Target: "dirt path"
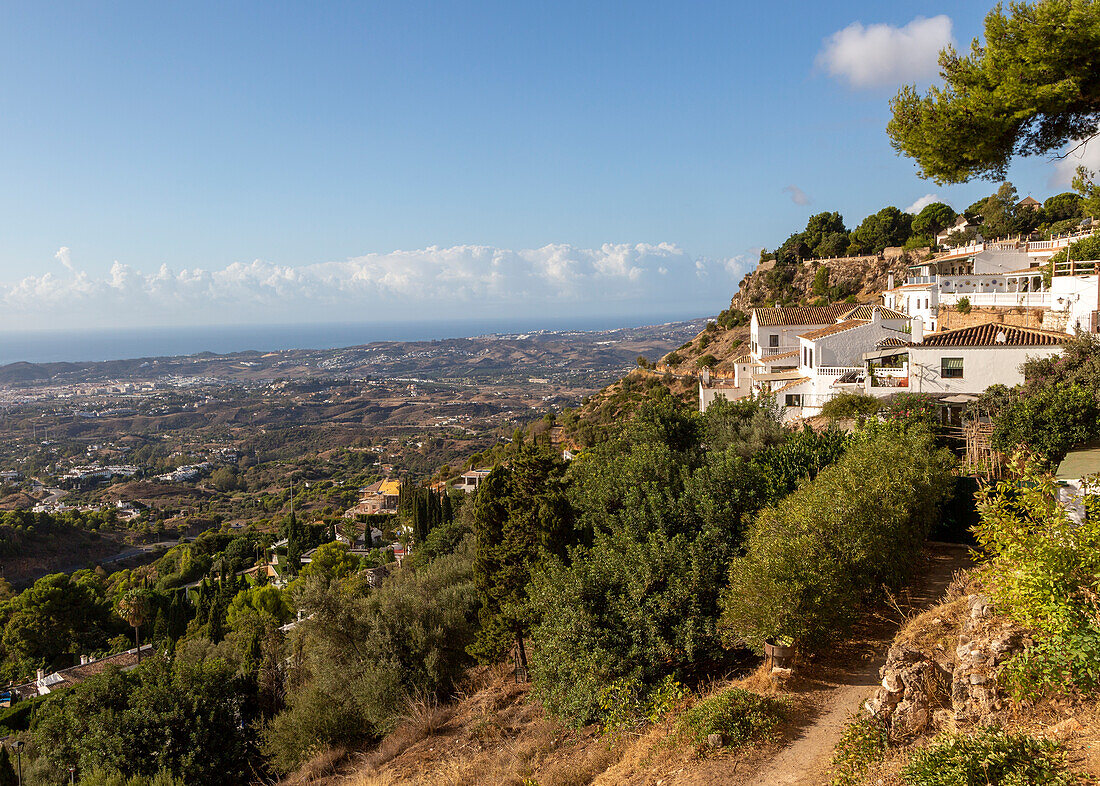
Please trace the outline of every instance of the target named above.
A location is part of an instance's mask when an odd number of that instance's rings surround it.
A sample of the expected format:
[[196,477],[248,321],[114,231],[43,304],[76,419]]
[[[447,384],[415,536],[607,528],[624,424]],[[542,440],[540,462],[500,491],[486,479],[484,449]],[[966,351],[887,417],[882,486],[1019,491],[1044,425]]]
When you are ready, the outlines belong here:
[[[871,623],[857,640],[840,649],[826,662],[819,663],[820,676],[807,688],[813,705],[819,708],[793,740],[781,750],[748,781],[748,786],[820,786],[828,783],[828,770],[833,752],[848,719],[873,692],[879,682],[879,669],[885,661],[885,654],[899,626],[897,621],[878,620]],[[918,612],[937,603],[949,584],[955,572],[970,565],[967,547],[951,544],[933,544],[929,551],[930,566],[921,584],[898,604],[908,614]],[[811,665],[808,670],[813,672],[817,667]]]

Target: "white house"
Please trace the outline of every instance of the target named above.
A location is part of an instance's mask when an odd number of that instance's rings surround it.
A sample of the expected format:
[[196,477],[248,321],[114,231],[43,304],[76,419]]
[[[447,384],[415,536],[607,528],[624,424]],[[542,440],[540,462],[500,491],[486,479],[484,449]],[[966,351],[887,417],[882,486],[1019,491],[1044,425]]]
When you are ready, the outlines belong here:
[[1052,255],[1074,242],[1092,234],[1092,230],[1085,230],[1073,234],[1042,241],[1017,240],[978,242],[909,266],[907,282],[883,293],[884,304],[913,316],[920,316],[929,330],[938,330],[939,307],[957,306],[964,298],[972,306],[1000,308],[1037,308],[1058,310],[1057,297],[1045,283],[1042,269]]
[[991,323],[925,335],[918,329],[913,329],[910,343],[902,344],[887,343],[862,355],[868,365],[864,380],[865,393],[882,397],[894,394],[900,388],[941,397],[960,394],[979,395],[994,383],[1011,387],[1024,381],[1021,365],[1029,358],[1051,356],[1061,353],[1063,344],[1072,337],[1063,333]]
[[787,408],[785,418],[791,419],[803,413],[803,407],[811,409],[804,414],[816,414],[823,402],[839,391],[834,385],[841,374],[852,370],[862,372],[862,352],[875,347],[877,340],[888,334],[900,334],[907,329],[908,317],[903,313],[880,306],[868,305],[837,304],[823,307],[781,307],[753,309],[750,325],[750,354],[736,358],[734,362],[734,378],[712,381],[706,373],[699,387],[700,411],[704,411],[716,397],[733,400],[753,394],[775,395],[778,404]]
[[844,390],[856,387],[861,382],[864,368],[863,353],[885,339],[892,338],[900,341],[908,338],[909,320],[904,314],[880,307],[864,306],[850,313],[865,314],[868,318],[849,318],[831,325],[807,332],[800,336],[799,364],[793,376],[769,390],[777,396],[777,403],[784,407],[784,420],[819,414],[824,403]]
[[833,324],[844,318],[845,314],[853,310],[852,304],[836,304],[827,306],[787,307],[764,307],[752,309],[750,321],[750,352],[755,359],[760,360],[768,356],[788,353],[799,349],[798,336],[815,328]]

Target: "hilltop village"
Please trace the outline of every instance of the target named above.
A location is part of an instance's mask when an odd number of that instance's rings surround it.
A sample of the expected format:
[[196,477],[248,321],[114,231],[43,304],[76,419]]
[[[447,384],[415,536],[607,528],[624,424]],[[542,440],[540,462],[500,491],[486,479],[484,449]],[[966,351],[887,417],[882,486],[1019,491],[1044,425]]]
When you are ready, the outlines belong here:
[[[1094,334],[1100,331],[1100,292],[1096,262],[1065,254],[1070,247],[1091,248],[1092,227],[1051,239],[980,239],[908,262],[901,280],[890,274],[885,290],[871,295],[871,303],[760,307],[751,308],[746,351],[699,370],[699,406],[703,411],[717,398],[736,400],[762,394],[774,396],[787,423],[819,416],[830,400],[849,393],[885,399],[901,391],[929,395],[942,405],[944,422],[959,423],[962,411],[993,385],[1015,386],[1024,382],[1021,369],[1026,359],[1054,356],[1078,332]],[[886,249],[884,257],[902,258],[901,249]],[[656,366],[658,373],[672,369],[667,361]],[[827,268],[831,261],[804,263]]]

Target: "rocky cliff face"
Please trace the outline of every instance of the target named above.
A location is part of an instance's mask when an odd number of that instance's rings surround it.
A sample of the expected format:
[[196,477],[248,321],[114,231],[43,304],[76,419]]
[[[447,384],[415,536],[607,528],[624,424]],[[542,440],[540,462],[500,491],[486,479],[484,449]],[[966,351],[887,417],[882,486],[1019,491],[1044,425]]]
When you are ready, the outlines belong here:
[[[905,252],[898,249],[889,249],[882,255],[854,257],[821,261],[809,260],[800,265],[775,266],[774,261],[764,263],[742,280],[740,288],[732,300],[732,307],[744,310],[756,306],[808,303],[822,296],[814,292],[815,279],[827,277],[825,284],[833,300],[840,300],[850,296],[864,303],[889,287],[890,274],[894,276],[895,284],[903,283],[907,267],[925,256],[919,252]],[[819,273],[824,267],[826,274]]]

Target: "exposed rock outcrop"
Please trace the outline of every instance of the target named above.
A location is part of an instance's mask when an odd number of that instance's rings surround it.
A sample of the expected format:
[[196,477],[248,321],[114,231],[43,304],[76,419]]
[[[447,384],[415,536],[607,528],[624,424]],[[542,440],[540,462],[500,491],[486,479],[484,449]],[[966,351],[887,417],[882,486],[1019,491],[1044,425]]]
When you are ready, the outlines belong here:
[[[1003,662],[1030,644],[1025,632],[1008,620],[995,614],[990,597],[973,593],[966,598],[966,610],[954,650],[918,647],[898,642],[889,650],[886,665],[881,669],[882,685],[865,705],[870,712],[885,722],[893,740],[905,740],[957,723],[983,723],[992,720],[1005,706],[1003,689],[998,685],[997,674]],[[944,624],[940,618],[933,618],[928,624]]]

